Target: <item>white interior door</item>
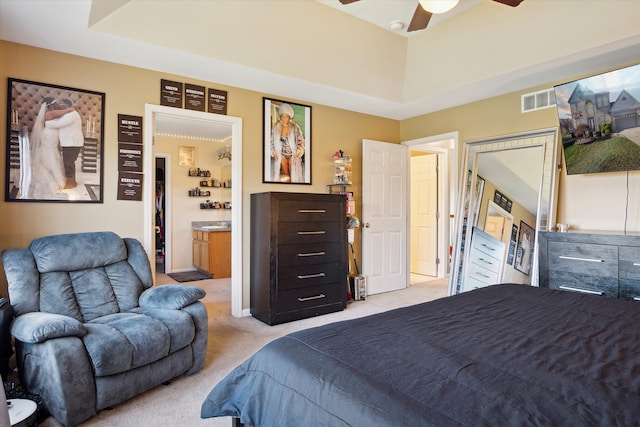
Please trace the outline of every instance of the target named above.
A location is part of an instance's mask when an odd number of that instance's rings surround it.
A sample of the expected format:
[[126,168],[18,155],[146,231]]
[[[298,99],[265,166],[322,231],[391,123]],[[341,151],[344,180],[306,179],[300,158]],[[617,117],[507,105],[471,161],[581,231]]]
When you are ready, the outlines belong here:
[[407,230],[408,214],[407,185],[409,171],[408,148],[404,145],[368,140],[363,140],[362,183],[362,272],[367,277],[368,293],[373,294],[406,288],[408,284]]
[[432,276],[437,276],[438,225],[437,220],[438,194],[437,175],[438,157],[435,153],[427,155],[414,156],[410,157],[411,168],[411,191],[410,204],[411,208],[410,227],[410,239],[411,243],[410,258],[410,273]]

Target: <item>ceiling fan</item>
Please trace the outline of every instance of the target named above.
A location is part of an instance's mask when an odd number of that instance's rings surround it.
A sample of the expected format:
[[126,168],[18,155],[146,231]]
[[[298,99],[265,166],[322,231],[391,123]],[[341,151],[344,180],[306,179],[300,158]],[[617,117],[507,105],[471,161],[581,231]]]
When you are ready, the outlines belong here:
[[[435,11],[428,11],[422,6],[423,0],[419,0],[419,1],[411,21],[407,29],[407,32],[418,31],[426,28],[431,18],[434,13],[441,13],[445,12],[457,4],[457,1],[453,2],[453,5],[447,9],[439,12]],[[492,0],[512,7],[517,6],[524,0]],[[345,5],[359,1],[360,0],[339,0],[341,4]]]

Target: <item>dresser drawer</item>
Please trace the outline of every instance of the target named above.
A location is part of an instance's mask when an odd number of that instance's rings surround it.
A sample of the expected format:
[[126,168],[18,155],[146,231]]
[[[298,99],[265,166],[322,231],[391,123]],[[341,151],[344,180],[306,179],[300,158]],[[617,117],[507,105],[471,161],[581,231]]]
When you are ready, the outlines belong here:
[[346,215],[342,208],[343,204],[332,197],[332,201],[322,200],[280,200],[277,205],[278,217],[279,222],[306,222],[341,221],[342,217]]
[[265,192],[251,194],[250,239],[250,311],[255,318],[272,325],[343,310],[346,306],[348,255],[346,220],[346,196],[337,194],[313,193]]
[[640,279],[619,279],[619,299],[631,300],[636,301],[640,303]]
[[549,242],[548,246],[549,266],[550,273],[555,270],[558,271],[593,276],[618,278],[618,246],[608,245],[562,242]]
[[484,269],[491,272],[496,274],[496,279],[502,267],[502,263],[497,257],[491,256],[484,252],[474,249],[470,254],[469,260],[472,264],[476,264],[477,268]]
[[493,285],[494,283],[489,284],[475,279],[475,278],[471,277],[467,277],[464,283],[463,287],[461,291],[464,292]]
[[482,234],[475,232],[473,238],[472,249],[482,252],[496,259],[500,259],[504,254],[504,244],[500,241],[496,239],[488,237]]
[[325,264],[320,264],[302,265],[279,268],[277,274],[278,279],[277,288],[278,291],[312,286],[336,282],[341,282],[346,283],[346,272],[341,263],[329,263]]
[[278,292],[276,306],[284,311],[297,311],[319,306],[340,303],[344,300],[342,293],[346,294],[346,285],[341,282],[290,290]]
[[486,285],[496,284],[498,282],[499,272],[497,271],[492,271],[483,266],[477,264],[471,261],[468,266],[468,271],[467,278],[475,281],[480,282]]
[[301,243],[324,242],[339,242],[343,240],[342,233],[342,224],[339,222],[290,222],[286,223],[279,223],[277,227],[278,233],[278,244]]
[[343,259],[342,250],[342,246],[341,242],[317,243],[290,245],[278,245],[278,262],[279,268],[298,265],[320,264],[333,263],[338,263]]
[[640,247],[629,247],[621,246],[619,249],[619,274],[620,278],[636,279],[640,280]]
[[549,288],[586,293],[608,296],[606,297],[618,298],[618,280],[617,276],[604,277],[593,275],[579,274],[568,271],[553,270],[549,272]]

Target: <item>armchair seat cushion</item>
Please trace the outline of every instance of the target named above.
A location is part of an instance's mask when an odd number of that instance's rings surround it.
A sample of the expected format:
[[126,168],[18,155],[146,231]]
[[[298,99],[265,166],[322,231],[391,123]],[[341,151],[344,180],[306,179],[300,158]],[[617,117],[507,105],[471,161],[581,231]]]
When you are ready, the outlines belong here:
[[145,313],[137,310],[131,312],[114,314],[101,317],[85,324],[87,332],[82,338],[96,377],[118,374],[146,365],[161,359],[171,353],[190,344],[195,336],[195,328],[188,313],[175,310],[149,310]]

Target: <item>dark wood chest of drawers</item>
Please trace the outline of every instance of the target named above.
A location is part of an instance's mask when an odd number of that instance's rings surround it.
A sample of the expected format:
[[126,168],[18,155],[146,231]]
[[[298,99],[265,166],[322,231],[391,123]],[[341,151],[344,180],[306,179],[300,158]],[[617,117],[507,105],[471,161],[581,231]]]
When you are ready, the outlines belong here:
[[346,307],[347,248],[346,235],[346,197],[342,195],[299,193],[267,192],[251,194],[251,227],[250,310],[254,317],[268,324],[272,325],[342,310]]
[[640,301],[640,236],[592,233],[565,233],[541,232],[539,238],[540,286],[566,290],[607,296],[613,298]]

